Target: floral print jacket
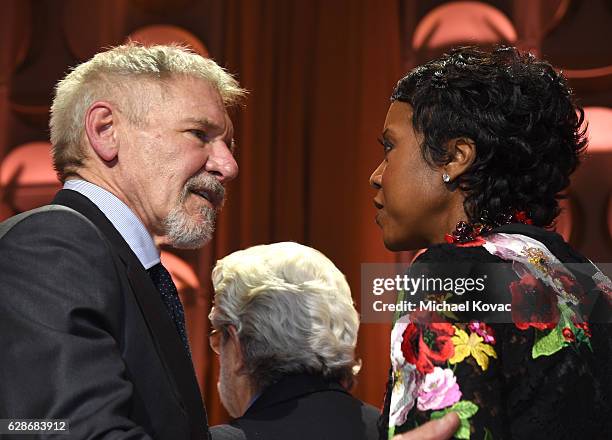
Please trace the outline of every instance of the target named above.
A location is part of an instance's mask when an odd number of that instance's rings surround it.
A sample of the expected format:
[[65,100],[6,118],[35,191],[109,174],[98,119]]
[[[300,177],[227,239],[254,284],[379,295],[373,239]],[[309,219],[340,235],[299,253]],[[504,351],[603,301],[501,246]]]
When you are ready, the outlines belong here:
[[[604,324],[612,304],[612,283],[595,265],[577,254],[556,234],[527,225],[507,225],[473,242],[460,245],[435,245],[418,258],[416,263],[430,268],[438,264],[466,264],[474,274],[475,267],[504,262],[488,282],[488,294],[501,303],[507,301],[511,306],[505,321],[498,316],[491,322],[462,313],[444,312],[436,314],[439,319],[420,321],[415,313],[398,316],[391,333],[391,366],[381,438],[407,431],[429,420],[439,418],[451,410],[458,413],[461,423],[455,439],[546,438],[611,438],[612,407],[608,400],[612,391],[612,335],[609,324]],[[591,325],[584,310],[595,310],[603,317]],[[582,269],[573,271],[571,262]],[[466,301],[460,295],[454,301]]]

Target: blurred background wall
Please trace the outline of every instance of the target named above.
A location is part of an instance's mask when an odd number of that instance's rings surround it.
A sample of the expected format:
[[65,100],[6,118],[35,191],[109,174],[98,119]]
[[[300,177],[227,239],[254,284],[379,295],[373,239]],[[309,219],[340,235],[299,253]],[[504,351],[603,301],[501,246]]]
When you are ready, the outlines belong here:
[[[164,250],[162,258],[173,274],[185,303],[194,362],[212,425],[228,420],[216,394],[218,363],[208,346],[208,315],[212,296],[209,273],[216,259],[240,248],[273,241],[294,240],[322,250],[346,273],[359,307],[361,263],[410,261],[411,254],[392,254],[384,249],[374,218],[369,176],[383,155],[376,139],[382,127],[394,83],[408,70],[458,44],[513,44],[545,58],[565,72],[586,110],[592,144],[581,168],[575,173],[557,229],[594,262],[612,262],[612,0],[510,0],[488,1],[330,0],[2,0],[0,18],[0,220],[48,202],[59,186],[52,168],[49,149],[48,114],[54,85],[70,68],[104,48],[132,39],[146,43],[183,42],[236,73],[242,85],[251,91],[245,108],[234,112],[240,176],[230,185],[228,199],[213,243],[199,251]],[[354,394],[379,407],[382,402],[388,362],[389,324],[363,324],[357,352],[364,365]]]

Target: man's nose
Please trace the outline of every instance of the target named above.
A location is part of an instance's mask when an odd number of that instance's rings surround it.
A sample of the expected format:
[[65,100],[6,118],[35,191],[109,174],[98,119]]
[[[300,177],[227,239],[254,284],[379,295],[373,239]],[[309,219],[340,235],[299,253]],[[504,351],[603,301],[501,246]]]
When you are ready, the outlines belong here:
[[236,177],[239,171],[238,166],[233,155],[225,141],[219,140],[210,144],[211,151],[208,157],[205,168],[206,171],[214,175],[220,183],[227,183]]

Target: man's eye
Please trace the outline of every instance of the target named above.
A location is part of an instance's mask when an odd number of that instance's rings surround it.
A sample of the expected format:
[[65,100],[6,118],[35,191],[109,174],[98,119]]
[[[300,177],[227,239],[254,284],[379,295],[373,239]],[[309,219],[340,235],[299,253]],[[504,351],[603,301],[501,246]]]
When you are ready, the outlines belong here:
[[200,140],[203,142],[209,142],[209,140],[210,140],[208,136],[204,131],[195,129],[196,130],[190,130],[190,132]]

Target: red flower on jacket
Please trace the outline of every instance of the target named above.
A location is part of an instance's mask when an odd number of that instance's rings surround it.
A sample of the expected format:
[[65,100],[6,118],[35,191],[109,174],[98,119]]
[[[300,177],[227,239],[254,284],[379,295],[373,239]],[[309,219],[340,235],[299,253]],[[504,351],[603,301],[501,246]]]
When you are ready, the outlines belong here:
[[570,342],[574,342],[576,339],[575,335],[569,327],[565,327],[562,331],[562,334],[566,341]]
[[588,322],[575,322],[575,326],[583,331],[586,337],[591,338],[592,335],[590,329]]
[[445,323],[432,323],[421,325],[410,323],[405,330],[402,341],[402,351],[407,362],[414,364],[419,372],[426,374],[431,373],[434,369],[434,363],[444,363],[454,355],[454,346],[451,339],[455,332],[451,324]]
[[524,330],[531,326],[540,330],[553,329],[557,324],[559,320],[559,312],[556,294],[553,289],[547,286],[540,280],[530,274],[526,274],[521,277],[520,281],[511,282],[510,289],[512,296],[512,318],[515,324],[519,329]]
[[583,300],[585,296],[584,291],[581,285],[577,283],[575,279],[563,273],[558,273],[556,272],[551,276],[559,282],[563,290],[568,294],[575,300],[579,302]]
[[476,247],[484,245],[487,242],[482,238],[483,237],[477,236],[470,241],[462,243],[456,243],[456,246],[461,247]]

